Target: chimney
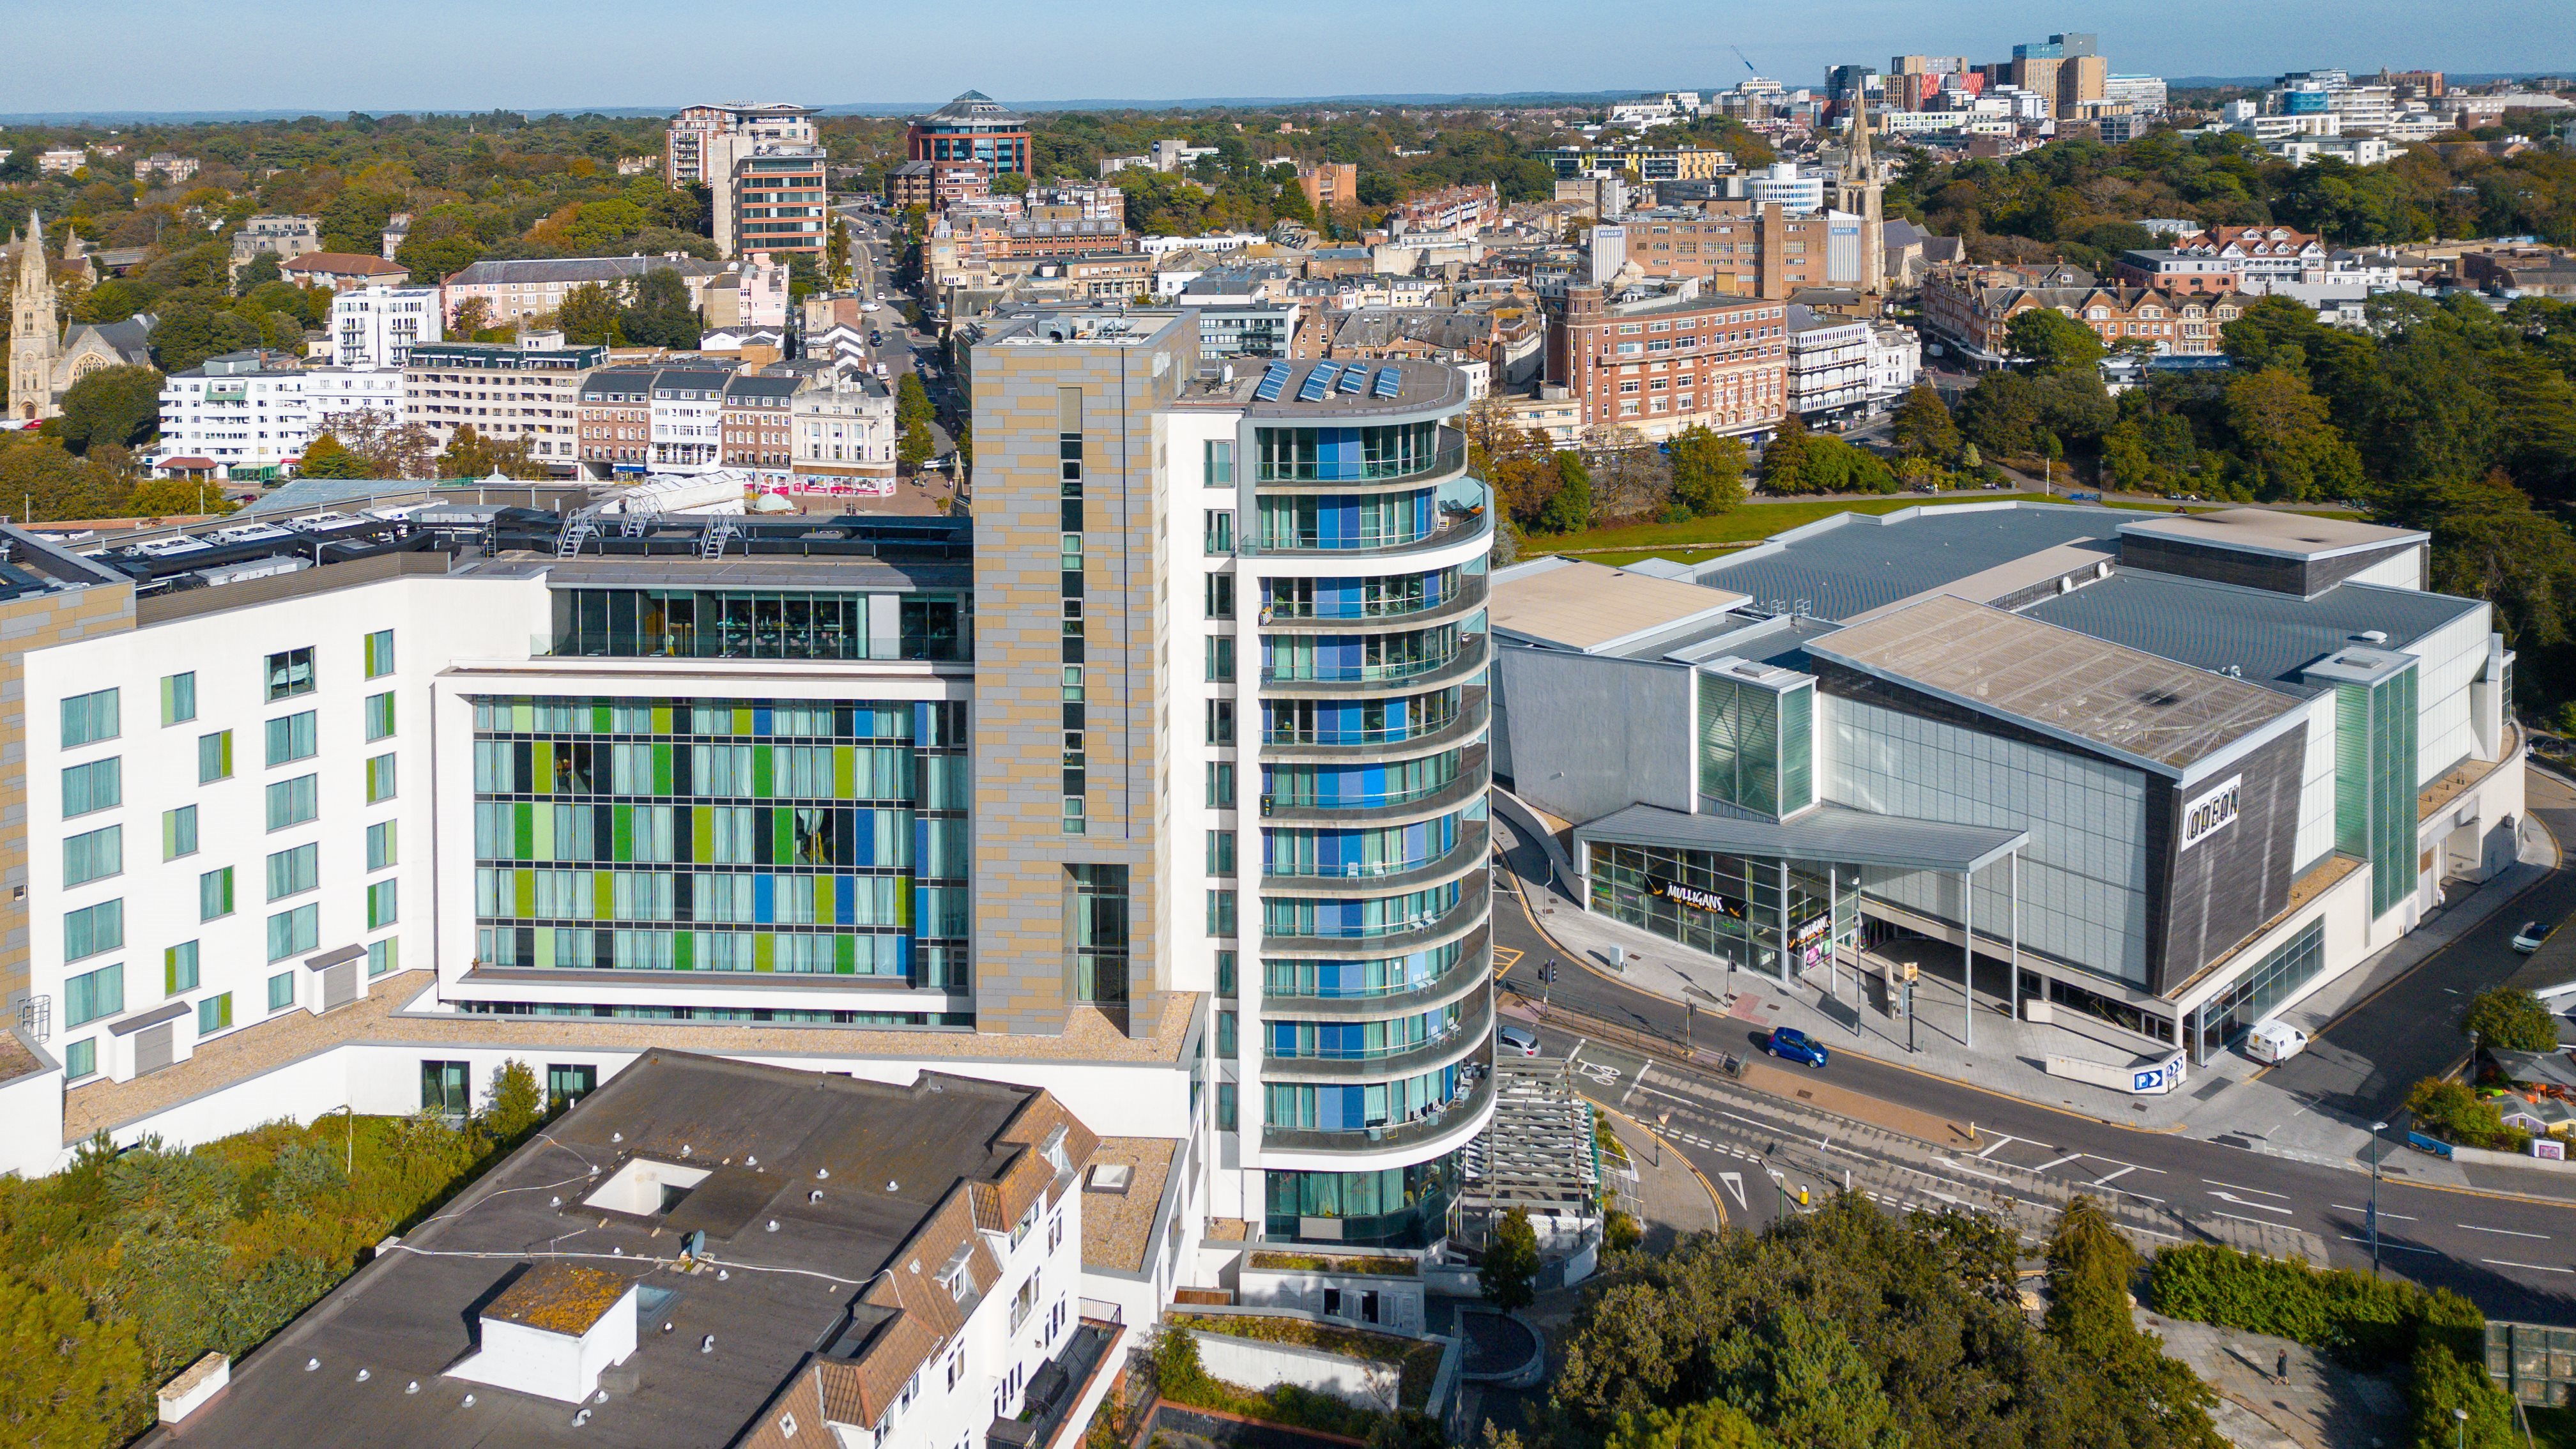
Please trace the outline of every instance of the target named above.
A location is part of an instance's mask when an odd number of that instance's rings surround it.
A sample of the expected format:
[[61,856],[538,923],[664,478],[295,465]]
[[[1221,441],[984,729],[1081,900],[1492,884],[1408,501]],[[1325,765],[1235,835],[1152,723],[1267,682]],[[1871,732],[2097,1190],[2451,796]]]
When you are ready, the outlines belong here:
[[481,1311],[478,1350],[446,1371],[450,1376],[570,1403],[579,1403],[596,1391],[602,1371],[631,1357],[637,1346],[637,1313],[635,1284],[614,1272],[551,1261],[533,1266]]

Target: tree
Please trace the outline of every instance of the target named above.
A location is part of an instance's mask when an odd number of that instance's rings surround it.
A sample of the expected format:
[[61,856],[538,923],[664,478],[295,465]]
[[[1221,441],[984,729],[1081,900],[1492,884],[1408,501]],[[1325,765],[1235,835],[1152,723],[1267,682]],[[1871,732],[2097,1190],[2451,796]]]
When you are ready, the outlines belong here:
[[465,298],[458,305],[446,329],[460,339],[469,340],[492,327],[492,309],[488,298],[477,295]]
[[277,255],[269,251],[261,251],[253,256],[243,267],[234,282],[237,289],[243,296],[263,285],[278,283],[282,280],[281,264]]
[[1730,1404],[1714,1399],[1669,1410],[1657,1408],[1642,1415],[1623,1413],[1604,1443],[1604,1449],[1770,1449],[1770,1443],[1751,1419]]
[[659,267],[647,270],[634,284],[631,302],[620,312],[619,325],[629,344],[677,349],[695,348],[702,331],[698,312],[692,303],[686,283],[675,268]]
[[2094,329],[2050,307],[2034,307],[2013,316],[2005,329],[2007,350],[2034,372],[2055,372],[2095,368],[2107,351]]
[[1785,411],[1774,435],[1765,448],[1761,460],[1761,482],[1764,490],[1777,494],[1791,494],[1804,491],[1809,437],[1802,420],[1794,410]]
[[305,448],[299,467],[300,476],[330,479],[358,479],[376,476],[374,467],[369,461],[349,449],[331,432],[322,432]]
[[155,363],[164,374],[174,374],[197,366],[212,356],[260,346],[263,339],[259,327],[232,312],[216,312],[197,301],[180,301],[166,308],[153,329],[149,341]]
[[2266,497],[2291,501],[2346,498],[2362,490],[2361,458],[2329,421],[2327,405],[2313,393],[2303,375],[2281,368],[2269,368],[2251,375],[2233,378],[2226,386],[2226,416],[2245,460],[2263,471]]
[[73,453],[86,454],[95,443],[130,448],[156,435],[162,374],[147,366],[123,365],[96,369],[81,376],[63,395],[61,416],[48,425]]
[[136,1427],[126,1416],[144,1390],[144,1356],[131,1323],[94,1320],[79,1294],[40,1286],[0,1275],[0,1333],[4,1333],[10,1372],[0,1376],[0,1438],[9,1443],[65,1449],[107,1449],[131,1439]]
[[1893,436],[1899,450],[1909,456],[1945,462],[1956,456],[1961,440],[1959,430],[1936,389],[1928,382],[1915,385],[1894,417]]
[[1767,1431],[1767,1437],[1791,1449],[1901,1449],[1907,1438],[1871,1364],[1835,1321],[1795,1305],[1783,1305],[1731,1330],[1711,1354],[1722,1396]]
[[830,287],[836,290],[850,286],[852,267],[852,247],[849,222],[835,215],[829,220],[824,262],[824,273]]
[[567,342],[585,345],[613,345],[623,338],[619,328],[620,305],[617,295],[607,286],[597,283],[582,283],[568,290],[557,308],[556,325],[564,332]]
[[2483,990],[2472,996],[2461,1030],[2486,1049],[2525,1052],[2552,1052],[2558,1045],[2556,1018],[2537,996],[2526,990],[2498,986]]
[[1673,500],[1695,516],[1711,516],[1732,510],[1743,498],[1742,476],[1749,454],[1741,438],[1719,435],[1696,423],[1671,439],[1668,444]]
[[161,478],[139,481],[123,505],[123,513],[136,517],[168,517],[176,515],[220,516],[237,511],[239,505],[227,497],[220,485],[179,478]]
[[[322,416],[316,425],[362,462],[365,470],[353,476],[389,479],[420,479],[432,476],[438,450],[432,434],[422,424],[397,422],[388,414],[367,409]],[[310,466],[311,453],[309,449],[305,466]]]
[[2139,1258],[2090,1196],[2076,1195],[2064,1209],[2048,1250],[2050,1301],[2046,1322],[2051,1336],[2073,1356],[2092,1365],[2098,1375],[2087,1384],[2090,1412],[2107,1421],[2104,1441],[2158,1449],[2223,1449],[2227,1441],[2219,1436],[2208,1414],[2218,1396],[2180,1361],[2164,1356],[2160,1340],[2134,1326],[2129,1288],[2139,1269]]
[[438,476],[448,478],[481,478],[497,473],[512,479],[541,480],[551,476],[545,465],[533,459],[528,439],[499,441],[483,438],[471,424],[460,424],[452,436],[449,446],[437,459]]
[[505,1145],[514,1143],[541,1121],[544,1115],[545,1101],[533,1070],[523,1061],[511,1058],[495,1074],[483,1120],[484,1127],[495,1141]]
[[1561,534],[1578,532],[1590,527],[1593,504],[1591,477],[1579,454],[1569,451],[1558,451],[1554,457],[1560,485],[1541,510],[1540,526],[1548,531]]
[[1495,1221],[1479,1272],[1481,1296],[1504,1314],[1526,1309],[1535,1299],[1535,1280],[1540,1267],[1539,1244],[1526,1209],[1514,1208]]

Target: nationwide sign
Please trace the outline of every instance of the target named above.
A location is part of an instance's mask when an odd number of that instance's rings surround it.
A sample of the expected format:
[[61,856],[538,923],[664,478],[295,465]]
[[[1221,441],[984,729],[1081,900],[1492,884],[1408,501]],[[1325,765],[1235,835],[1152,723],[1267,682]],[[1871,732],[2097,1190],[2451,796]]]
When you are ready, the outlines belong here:
[[2241,792],[2241,775],[2232,777],[2186,804],[2182,813],[2183,828],[2179,849],[2187,849],[2233,822],[2238,815]]
[[1744,918],[1743,902],[1714,892],[1676,882],[1650,879],[1649,884],[1651,892],[1689,907],[1739,920]]

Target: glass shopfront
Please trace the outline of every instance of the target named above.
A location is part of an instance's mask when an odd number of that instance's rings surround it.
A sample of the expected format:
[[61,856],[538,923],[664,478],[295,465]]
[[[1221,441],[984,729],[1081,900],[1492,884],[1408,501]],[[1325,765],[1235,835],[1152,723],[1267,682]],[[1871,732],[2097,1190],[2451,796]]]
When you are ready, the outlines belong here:
[[2203,1064],[2241,1033],[2269,1015],[2275,1007],[2295,995],[2319,974],[2324,964],[2322,919],[2313,922],[2268,954],[2228,989],[2203,1004],[2196,1013],[2198,1058]]
[[1459,1176],[1457,1153],[1402,1168],[1355,1172],[1266,1171],[1266,1236],[1275,1241],[1318,1241],[1389,1247],[1426,1247],[1444,1236],[1447,1211],[1457,1192]]
[[1857,868],[1595,841],[1591,848],[1590,905],[1595,910],[1740,967],[1787,980],[1825,962],[1837,941],[1848,958],[1860,925]]

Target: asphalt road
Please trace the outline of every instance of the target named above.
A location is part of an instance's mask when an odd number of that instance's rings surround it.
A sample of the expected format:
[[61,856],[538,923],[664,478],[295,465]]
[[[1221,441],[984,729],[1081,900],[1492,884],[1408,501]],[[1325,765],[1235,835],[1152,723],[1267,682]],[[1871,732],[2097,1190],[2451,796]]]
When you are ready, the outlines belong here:
[[[1841,1087],[1977,1126],[1984,1158],[1962,1154],[1919,1176],[1907,1199],[1919,1203],[1970,1190],[1995,1191],[1995,1166],[2007,1164],[2108,1195],[2318,1233],[2336,1265],[2368,1269],[2368,1172],[2287,1159],[2245,1145],[2133,1129],[1992,1093],[1959,1081],[1849,1054],[1837,1054],[1826,1078]],[[1585,1039],[1578,1020],[1541,1029],[1547,1055],[1573,1055],[1586,1092],[1652,1122],[1667,1112],[1666,1139],[1718,1184],[1734,1221],[1759,1227],[1781,1202],[1769,1172],[1779,1166],[1790,1185],[1837,1186],[1835,1153],[1796,1152],[1800,1165],[1783,1165],[1781,1128],[1759,1109],[1717,1108],[1688,1091],[1694,1083],[1743,1091],[1678,1057],[1685,1026],[1680,1004],[1643,992],[1557,953],[1533,927],[1514,888],[1517,879],[1548,877],[1539,847],[1524,841],[1505,854],[1493,918],[1499,977],[1510,992],[1663,1038],[1677,1049],[1646,1068],[1636,1053]],[[2495,1318],[2576,1325],[2576,1207],[2410,1182],[2415,1154],[2394,1145],[2384,1154],[2380,1201],[2383,1267],[2392,1275],[2461,1292]],[[2521,962],[2482,929],[2446,950],[2322,1036],[2339,1050],[2386,1052],[2390,1064],[2367,1081],[2327,1087],[2351,1101],[2377,1103],[2401,1097],[2416,1063],[2436,1069],[2458,1053],[2455,1031],[2428,1023],[2424,1014],[2469,980],[2499,979]],[[1692,1031],[1698,1046],[1757,1053],[1763,1037],[1742,1023],[1702,1011]],[[2562,872],[2538,889],[2576,905],[2576,880]],[[2490,923],[2507,937],[2527,912],[2517,908]],[[1560,963],[1556,982],[1542,986],[1537,967],[1553,957]],[[1867,1174],[1873,1164],[1854,1156],[1838,1162]],[[1741,1203],[1720,1175],[1740,1178]]]

